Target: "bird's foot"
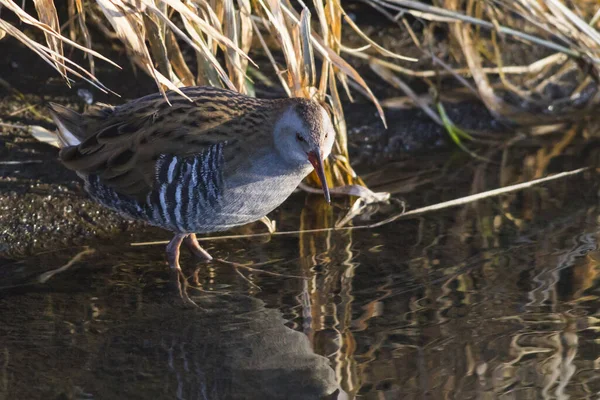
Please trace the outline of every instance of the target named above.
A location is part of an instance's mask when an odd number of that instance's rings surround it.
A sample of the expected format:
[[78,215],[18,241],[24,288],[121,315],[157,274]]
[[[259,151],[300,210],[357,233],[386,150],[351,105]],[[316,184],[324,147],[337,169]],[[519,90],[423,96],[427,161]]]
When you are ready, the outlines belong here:
[[207,261],[213,260],[213,257],[205,250],[201,247],[197,239],[196,235],[193,233],[185,237],[184,241],[186,245],[194,255],[200,259]]
[[221,259],[215,259],[205,250],[200,245],[195,234],[176,234],[167,247],[167,255],[170,267],[174,277],[174,281],[181,297],[184,302],[198,306],[195,302],[191,300],[187,292],[190,287],[188,280],[184,275],[179,264],[180,248],[181,244],[185,243],[192,253],[198,258],[205,261],[215,261],[233,267],[236,273],[249,283],[255,289],[260,290],[260,287],[254,283],[245,275],[239,270],[245,270],[250,273],[259,274],[265,274],[273,276],[288,278],[306,279],[302,276],[283,274],[264,270],[255,267],[276,263],[282,260],[272,260],[262,263],[253,263],[243,264]]

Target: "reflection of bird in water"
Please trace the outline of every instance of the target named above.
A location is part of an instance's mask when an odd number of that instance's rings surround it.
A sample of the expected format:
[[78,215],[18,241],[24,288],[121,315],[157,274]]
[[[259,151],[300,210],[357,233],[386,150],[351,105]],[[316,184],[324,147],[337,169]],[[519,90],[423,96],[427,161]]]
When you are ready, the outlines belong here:
[[[291,400],[331,399],[340,397],[334,373],[327,359],[313,352],[306,336],[287,327],[279,311],[265,308],[260,300],[241,295],[200,296],[196,301],[205,310],[195,309],[175,312],[171,307],[153,310],[150,317],[139,320],[133,319],[120,329],[111,330],[108,340],[101,351],[102,357],[98,364],[88,366],[94,377],[91,382],[79,382],[81,386],[96,398],[129,399],[197,399],[220,400],[224,399]],[[147,316],[152,311],[145,309]]]
[[329,201],[329,193],[323,169],[323,161],[331,151],[335,134],[329,115],[317,102],[300,98],[272,100],[258,99],[227,90],[208,87],[190,87],[181,89],[191,101],[172,92],[168,93],[170,104],[159,94],[147,96],[116,107],[107,106],[82,115],[59,105],[51,105],[52,116],[59,129],[58,136],[62,145],[60,157],[64,165],[77,173],[85,182],[86,190],[96,201],[133,219],[140,220],[172,231],[176,234],[167,248],[170,267],[179,268],[179,247],[184,241],[198,257],[212,259],[198,244],[195,234],[221,231],[262,219],[285,200],[314,167],[320,177],[325,196]]

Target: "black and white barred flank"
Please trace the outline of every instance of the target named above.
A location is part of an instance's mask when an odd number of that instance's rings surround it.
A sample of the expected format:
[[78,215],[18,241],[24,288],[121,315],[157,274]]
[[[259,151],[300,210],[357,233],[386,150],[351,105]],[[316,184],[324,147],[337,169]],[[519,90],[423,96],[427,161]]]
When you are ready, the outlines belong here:
[[189,157],[185,157],[169,155],[161,155],[156,162],[154,188],[143,201],[118,193],[111,188],[103,184],[97,175],[88,175],[86,182],[86,189],[88,193],[103,205],[134,219],[140,219],[161,227],[170,229],[176,232],[187,233],[194,232],[200,221],[205,210],[216,210],[222,197],[223,183],[223,143],[212,146],[203,152]]

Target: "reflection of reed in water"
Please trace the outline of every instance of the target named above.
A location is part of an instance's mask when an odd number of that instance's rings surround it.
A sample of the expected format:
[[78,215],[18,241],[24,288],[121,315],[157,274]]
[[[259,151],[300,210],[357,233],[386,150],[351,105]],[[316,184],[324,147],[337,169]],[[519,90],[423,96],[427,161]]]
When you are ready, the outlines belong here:
[[[577,353],[578,345],[578,339],[576,331],[576,320],[572,318],[563,321],[554,321],[564,326],[555,332],[535,332],[535,328],[528,332],[524,331],[513,336],[510,347],[510,353],[514,358],[507,362],[497,365],[491,373],[491,378],[488,383],[496,394],[508,394],[512,392],[519,386],[520,392],[528,392],[532,395],[539,393],[544,398],[551,398],[566,399],[565,390],[576,370],[573,362]],[[536,321],[530,320],[525,322],[531,325],[544,324],[552,321]]]
[[[584,371],[589,368],[598,369],[587,359],[588,355],[581,352],[579,337],[590,319],[585,317],[585,308],[578,307],[580,303],[591,300],[584,291],[592,287],[597,276],[597,234],[583,234],[578,236],[576,245],[562,254],[557,254],[552,237],[543,236],[536,245],[536,255],[531,266],[534,276],[528,280],[530,288],[527,292],[527,300],[523,312],[502,318],[509,323],[516,322],[521,326],[510,338],[508,360],[501,362],[490,362],[491,372],[488,377],[481,380],[481,388],[486,392],[513,398],[528,398],[532,396],[540,396],[545,399],[563,399],[572,398],[573,389],[585,388],[577,393],[593,393],[592,387],[587,387],[590,379]],[[577,381],[573,382],[578,367],[583,372],[578,374]],[[573,386],[569,395],[566,390],[568,385]]]
[[[391,261],[390,250],[374,257],[372,262],[379,265],[377,273],[386,274],[386,283],[368,292],[382,295],[368,303],[365,288],[354,289],[352,300],[355,310],[352,323],[353,351],[361,397],[367,399],[457,398],[462,399],[582,398],[585,393],[598,393],[600,388],[598,350],[587,335],[599,329],[598,294],[597,240],[594,235],[581,235],[582,227],[593,221],[594,212],[576,209],[568,203],[564,218],[542,221],[522,218],[513,207],[510,219],[498,214],[498,201],[483,201],[447,215],[424,218],[418,235],[413,232],[403,236],[414,238],[415,246],[385,244],[396,251],[394,267],[384,271],[381,265]],[[521,196],[537,206],[533,216],[551,207],[545,203],[569,198],[546,188],[540,191],[543,201],[528,194]],[[357,311],[369,309],[380,303],[381,311],[374,319],[359,317]],[[369,263],[368,253],[362,252],[360,274]],[[578,242],[575,248],[570,248],[574,236]],[[556,185],[561,192],[569,187]],[[525,216],[531,215],[530,210],[522,210]],[[328,329],[326,320],[322,329]],[[363,249],[365,239],[360,238]]]
[[[352,263],[352,233],[349,231],[300,234],[300,243],[301,266],[307,279],[304,284],[303,291],[300,297],[303,310],[303,331],[309,338],[316,353],[327,356],[332,364],[338,381],[342,389],[352,397],[360,389],[359,375],[354,357],[356,343],[351,330],[352,316],[352,283],[356,265]],[[320,228],[328,228],[333,226],[333,210],[319,197],[309,195],[301,216],[301,230]]]
[[[592,317],[582,317],[591,310],[580,306],[586,302],[598,302],[596,279],[598,275],[593,253],[598,247],[596,238],[578,236],[595,211],[579,209],[574,201],[572,187],[563,182],[489,200],[423,218],[416,233],[406,222],[378,229],[379,234],[394,232],[398,236],[383,241],[387,249],[378,256],[369,255],[365,248],[365,232],[353,232],[360,242],[362,268],[358,269],[350,262],[352,255],[344,258],[342,249],[350,248],[351,238],[339,233],[302,236],[301,244],[305,273],[310,278],[303,295],[305,331],[312,339],[316,352],[330,356],[343,389],[364,399],[471,398],[580,398],[583,393],[600,393],[598,352],[597,347],[586,352],[581,347],[594,341],[582,339],[582,326],[589,331],[598,330],[600,311]],[[537,177],[548,166],[553,155],[533,164],[526,156],[520,158],[524,168],[511,170],[503,158],[501,171],[488,164],[481,164],[474,171],[470,194],[488,190],[500,181],[500,186]],[[302,218],[304,229],[331,226],[331,216],[310,203]],[[369,278],[370,288],[366,290],[354,276],[368,269],[370,261],[378,267]],[[566,249],[576,235],[580,242],[577,247],[557,254],[557,249]],[[592,193],[596,186],[587,184],[586,191]],[[514,173],[525,173],[525,178],[515,177]],[[453,183],[448,191],[456,192]],[[489,172],[499,174],[491,178]]]

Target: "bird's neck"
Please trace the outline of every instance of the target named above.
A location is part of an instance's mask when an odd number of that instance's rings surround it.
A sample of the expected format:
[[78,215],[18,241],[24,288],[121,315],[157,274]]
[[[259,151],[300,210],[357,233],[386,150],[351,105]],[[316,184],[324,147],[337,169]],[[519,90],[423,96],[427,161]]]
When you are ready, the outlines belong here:
[[311,171],[312,167],[308,161],[304,162],[298,162],[284,158],[278,151],[265,151],[253,160],[248,172],[255,175],[262,176],[279,176],[283,175],[294,176],[305,176]]

